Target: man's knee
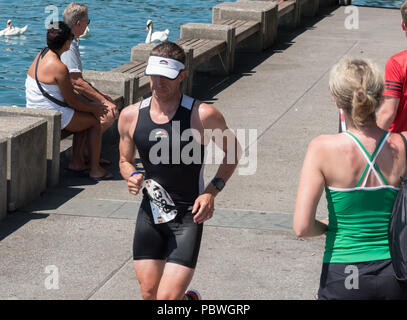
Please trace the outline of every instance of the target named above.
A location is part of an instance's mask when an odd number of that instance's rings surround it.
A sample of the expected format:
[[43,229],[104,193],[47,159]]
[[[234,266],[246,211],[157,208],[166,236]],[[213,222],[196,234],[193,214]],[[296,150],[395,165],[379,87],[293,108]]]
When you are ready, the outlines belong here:
[[141,293],[143,299],[146,300],[153,300],[157,299],[157,291],[158,287],[153,284],[145,283],[140,283]]
[[105,117],[101,118],[100,122],[102,126],[102,127],[107,128],[111,127],[116,119],[115,118],[110,110],[107,115]]

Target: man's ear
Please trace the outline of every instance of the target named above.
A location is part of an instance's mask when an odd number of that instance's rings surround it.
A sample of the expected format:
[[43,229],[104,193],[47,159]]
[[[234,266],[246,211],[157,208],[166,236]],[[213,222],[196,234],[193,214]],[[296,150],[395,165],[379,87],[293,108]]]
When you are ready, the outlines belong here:
[[404,21],[402,19],[401,24],[403,31],[407,31],[407,28]]
[[185,69],[181,71],[179,75],[181,81],[185,79],[186,78],[188,73],[186,69]]

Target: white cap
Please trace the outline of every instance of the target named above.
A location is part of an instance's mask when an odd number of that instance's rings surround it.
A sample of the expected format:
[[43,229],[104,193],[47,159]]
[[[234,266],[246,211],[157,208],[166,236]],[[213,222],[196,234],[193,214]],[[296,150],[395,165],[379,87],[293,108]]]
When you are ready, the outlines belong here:
[[173,80],[177,78],[181,70],[185,69],[184,64],[174,59],[159,56],[151,55],[149,58],[147,66],[145,71],[145,75],[150,76],[162,76]]

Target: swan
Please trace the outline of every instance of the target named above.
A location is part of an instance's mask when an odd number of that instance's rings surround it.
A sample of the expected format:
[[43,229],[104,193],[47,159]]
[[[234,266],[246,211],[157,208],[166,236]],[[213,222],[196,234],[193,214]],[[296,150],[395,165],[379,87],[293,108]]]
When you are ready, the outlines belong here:
[[90,30],[88,26],[87,26],[83,34],[78,37],[81,38],[87,38],[89,36],[90,32]]
[[15,36],[24,34],[28,27],[28,25],[27,25],[22,28],[20,28],[12,26],[12,22],[13,21],[9,20],[7,22],[7,27],[4,29],[0,31],[0,36]]
[[148,20],[146,24],[146,30],[148,30],[148,34],[146,38],[145,43],[162,42],[166,41],[170,32],[168,28],[164,31],[158,31],[153,33],[153,25],[152,20]]

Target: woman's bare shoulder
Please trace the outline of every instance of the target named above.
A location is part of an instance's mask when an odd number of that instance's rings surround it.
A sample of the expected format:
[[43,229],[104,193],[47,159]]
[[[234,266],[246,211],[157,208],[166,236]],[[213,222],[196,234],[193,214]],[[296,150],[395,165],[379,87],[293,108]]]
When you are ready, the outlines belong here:
[[308,149],[319,150],[332,150],[339,147],[346,145],[346,139],[344,139],[344,135],[342,134],[333,134],[329,135],[322,135],[318,136],[311,140],[308,146]]

